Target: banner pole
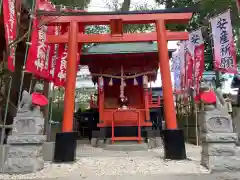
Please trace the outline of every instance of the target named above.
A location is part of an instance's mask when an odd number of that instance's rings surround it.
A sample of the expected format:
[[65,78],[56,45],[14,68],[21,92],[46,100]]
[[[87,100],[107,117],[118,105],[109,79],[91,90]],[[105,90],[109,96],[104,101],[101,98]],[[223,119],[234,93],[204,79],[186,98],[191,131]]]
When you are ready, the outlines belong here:
[[3,7],[2,6],[3,0],[0,0],[0,15],[2,15],[2,9]]
[[[30,44],[29,42],[31,37],[32,25],[32,23],[34,18],[31,14],[30,16],[30,20],[28,30],[28,35],[27,39],[26,48],[25,54],[23,67],[22,72],[22,74],[20,88],[18,100],[18,107],[17,105],[18,109],[19,109],[19,108],[21,97],[23,85],[25,73],[25,66],[27,58],[29,48]],[[35,12],[34,11],[35,6],[36,2],[36,0],[32,0],[32,5],[30,14],[31,13]]]

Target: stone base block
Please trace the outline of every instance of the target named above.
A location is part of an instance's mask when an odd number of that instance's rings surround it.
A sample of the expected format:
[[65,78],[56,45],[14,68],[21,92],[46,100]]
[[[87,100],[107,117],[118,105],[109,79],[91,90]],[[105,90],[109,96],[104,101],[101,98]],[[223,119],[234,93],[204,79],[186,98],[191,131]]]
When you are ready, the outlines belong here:
[[202,141],[215,143],[222,142],[220,143],[225,142],[229,143],[231,142],[233,143],[238,141],[238,134],[236,133],[206,133],[208,134],[203,134],[202,137]]
[[233,131],[232,120],[229,114],[225,114],[221,115],[220,112],[220,111],[217,110],[216,112],[218,111],[218,114],[215,114],[209,111],[210,112],[205,112],[205,116],[204,120],[200,124],[202,128],[201,129],[203,133],[232,133]]
[[207,168],[212,172],[221,172],[236,171],[240,171],[240,159],[235,157],[235,156],[207,156],[203,158],[202,157],[201,164]]
[[107,138],[105,142],[107,145],[112,144],[112,142],[111,138]]
[[161,137],[156,137],[155,139],[156,147],[163,147],[163,141]]
[[148,149],[148,148],[147,144],[144,143],[140,144],[136,142],[135,143],[123,142],[118,142],[118,143],[107,145],[105,149],[104,147],[105,150],[114,151],[125,151],[129,152],[134,151],[147,151]]
[[101,148],[105,148],[106,146],[105,141],[104,143],[104,139],[98,139],[97,144],[97,146]]
[[77,132],[63,132],[61,133],[57,133],[56,136],[55,146],[54,153],[54,162],[59,163],[61,163],[74,162],[76,158],[77,139]]
[[167,159],[176,160],[181,160],[186,159],[186,152],[185,147],[184,134],[183,130],[179,129],[169,130],[171,129],[167,129],[163,131],[164,147],[165,158]]
[[3,168],[5,163],[6,162],[9,149],[9,145],[4,145],[0,146],[0,168]]
[[5,163],[3,171],[5,172],[3,173],[15,173],[22,174],[29,173],[33,173],[40,170],[44,168],[44,162],[42,158],[38,157],[36,159],[36,157],[34,158],[8,158],[6,163]]
[[98,142],[97,138],[92,138],[91,140],[91,144],[93,147],[97,147],[97,140]]
[[202,154],[205,156],[233,156],[235,155],[236,145],[233,143],[203,143],[202,146]]
[[32,144],[41,144],[46,141],[46,136],[44,135],[29,135],[23,134],[25,135],[14,135],[8,136],[7,143],[10,144],[29,144],[27,145]]
[[8,158],[23,158],[34,157],[38,157],[42,156],[42,145],[29,145],[23,144],[25,145],[11,145],[9,149],[8,156]]
[[236,154],[237,158],[240,158],[240,147],[238,145],[236,148]]
[[150,138],[149,137],[148,142],[147,144],[149,149],[157,148],[156,147],[156,142],[155,138]]
[[42,152],[43,150],[43,160],[46,161],[53,161],[54,155],[55,146],[55,142],[44,142]]

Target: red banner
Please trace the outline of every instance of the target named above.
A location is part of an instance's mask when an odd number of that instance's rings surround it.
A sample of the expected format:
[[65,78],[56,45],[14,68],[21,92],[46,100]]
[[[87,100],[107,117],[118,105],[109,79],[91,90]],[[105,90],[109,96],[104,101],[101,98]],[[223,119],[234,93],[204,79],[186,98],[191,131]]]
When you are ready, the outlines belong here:
[[199,90],[202,77],[204,70],[204,42],[201,29],[199,29],[190,33],[189,34],[189,39],[191,43],[191,44],[190,48],[194,58],[193,61],[193,82],[192,86],[194,90],[194,93],[195,101],[199,101],[200,99]]
[[15,5],[15,0],[3,0],[2,5],[3,9],[4,21],[5,34],[6,44],[8,55],[7,53],[8,63],[8,68],[10,71],[14,71],[15,69],[15,51],[16,47],[10,47],[9,49],[9,44],[10,44],[16,39],[17,29],[17,21]]
[[[54,34],[54,27],[52,26],[43,25],[39,26],[39,19],[35,18],[33,21],[33,30],[31,36],[31,45],[29,49],[28,56],[26,64],[26,70],[41,78],[43,78],[49,80],[51,79],[49,68],[49,67],[53,53],[54,49],[54,45],[52,44],[47,44],[46,40],[47,36],[47,34]],[[38,0],[36,3],[36,9],[46,10],[47,11],[51,11],[55,10],[55,9],[50,2],[44,1],[40,1]]]
[[238,13],[240,13],[240,0],[236,0],[237,10],[238,8]]
[[[55,86],[63,87],[65,86],[66,78],[67,61],[68,49],[68,45],[66,44],[59,44],[58,49],[58,58],[57,58],[55,70],[54,74],[54,82]],[[61,27],[61,34],[64,34],[68,32],[69,27],[64,25],[64,26]],[[81,51],[81,46],[79,46],[79,51],[77,61],[77,69],[79,64],[80,63],[79,59],[79,55]],[[65,10],[65,11],[72,12],[79,12],[78,10],[66,9]],[[79,31],[82,32],[84,31],[84,26],[80,25],[79,27]]]
[[[59,55],[60,51],[59,53],[59,44],[52,44],[53,51],[52,52],[50,56],[51,56],[49,62],[49,69],[50,77],[50,81],[54,81],[55,75],[56,65]],[[60,35],[61,27],[62,26],[55,26],[54,29],[54,35]]]
[[66,79],[67,60],[67,56],[68,46],[64,44],[59,44],[59,49],[58,49],[60,53],[59,52],[59,56],[57,60],[55,70],[54,83],[57,87],[58,86],[64,87]]
[[185,54],[186,64],[186,69],[187,67],[186,71],[186,75],[185,78],[186,76],[186,80],[185,83],[186,81],[186,85],[187,87],[185,88],[190,88],[192,86],[193,74],[193,59],[190,52],[188,51],[190,50],[186,50]]
[[[58,57],[56,58],[56,62],[54,75],[54,79],[53,81],[55,86],[64,87],[66,78],[67,59],[67,54],[68,48],[67,44],[64,44],[62,43],[58,45]],[[68,32],[69,26],[65,25],[61,25],[60,31],[60,35],[66,34]]]
[[195,46],[194,53],[195,56],[194,61],[194,66],[195,72],[194,74],[195,78],[195,82],[193,88],[194,86],[195,94],[195,100],[198,101],[200,100],[200,96],[199,92],[200,86],[201,81],[205,66],[204,68],[204,44],[200,44],[202,45]]

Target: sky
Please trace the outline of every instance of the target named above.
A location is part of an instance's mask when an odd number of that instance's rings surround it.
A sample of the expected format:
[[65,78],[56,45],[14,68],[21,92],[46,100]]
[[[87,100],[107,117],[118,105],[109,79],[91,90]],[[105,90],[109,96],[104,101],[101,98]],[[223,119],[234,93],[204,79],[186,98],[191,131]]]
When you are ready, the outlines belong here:
[[[113,1],[111,0],[91,0],[91,1],[88,7],[87,11],[92,12],[106,11],[110,11],[105,5],[107,1]],[[145,2],[142,0],[132,0],[131,3],[131,5],[139,4],[143,4],[143,2],[152,7],[155,7],[163,10],[164,6],[158,6],[155,2],[155,0],[149,0],[146,2]],[[161,80],[161,78],[160,71],[158,71],[157,79],[153,84],[152,82],[152,87],[160,87],[162,85]],[[176,49],[177,47],[177,42],[175,41],[172,41],[168,42],[168,48],[171,49]],[[78,81],[77,83],[77,87],[79,87],[81,86]],[[172,77],[172,83],[174,83],[173,76]]]
[[[105,3],[106,5],[106,2],[114,1],[112,0],[91,0],[91,1],[88,7],[88,11],[109,11],[108,7],[107,9],[106,7]],[[144,2],[144,5],[146,3],[148,4],[146,5],[152,6],[156,6],[156,4],[154,0],[149,0],[146,2],[145,2],[144,1],[145,0],[131,0],[131,5],[138,4],[143,4],[143,3]],[[123,0],[120,0],[120,2],[123,2]],[[159,7],[162,8],[164,8],[164,6]]]

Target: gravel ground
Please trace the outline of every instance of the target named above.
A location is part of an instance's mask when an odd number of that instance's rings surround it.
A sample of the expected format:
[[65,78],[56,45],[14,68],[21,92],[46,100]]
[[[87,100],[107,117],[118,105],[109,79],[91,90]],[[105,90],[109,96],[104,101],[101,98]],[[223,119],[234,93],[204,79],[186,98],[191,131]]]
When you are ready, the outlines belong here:
[[[186,175],[181,174],[177,174],[169,175],[171,174],[159,175],[134,175],[116,176],[111,176],[85,177],[80,177],[74,176],[76,177],[71,177],[71,180],[115,180],[240,180],[240,173],[217,173],[213,174],[184,174]],[[60,180],[66,180],[68,179],[60,178],[62,179],[57,179]],[[53,179],[46,179],[49,180],[55,180]]]
[[169,161],[163,159],[163,149],[155,149],[147,151],[131,152],[124,152],[108,151],[98,148],[94,148],[87,145],[80,145],[77,150],[77,154],[85,154],[81,157],[78,157],[76,162],[72,164],[56,164],[46,163],[45,168],[41,171],[33,174],[21,175],[6,175],[4,174],[0,175],[0,179],[55,179],[71,177],[71,179],[75,177],[80,178],[86,178],[94,176],[101,177],[110,176],[114,177],[121,176],[132,176],[130,175],[139,176],[150,175],[185,174],[209,174],[208,170],[200,165],[200,148],[192,145],[186,145],[188,159],[183,161]]

